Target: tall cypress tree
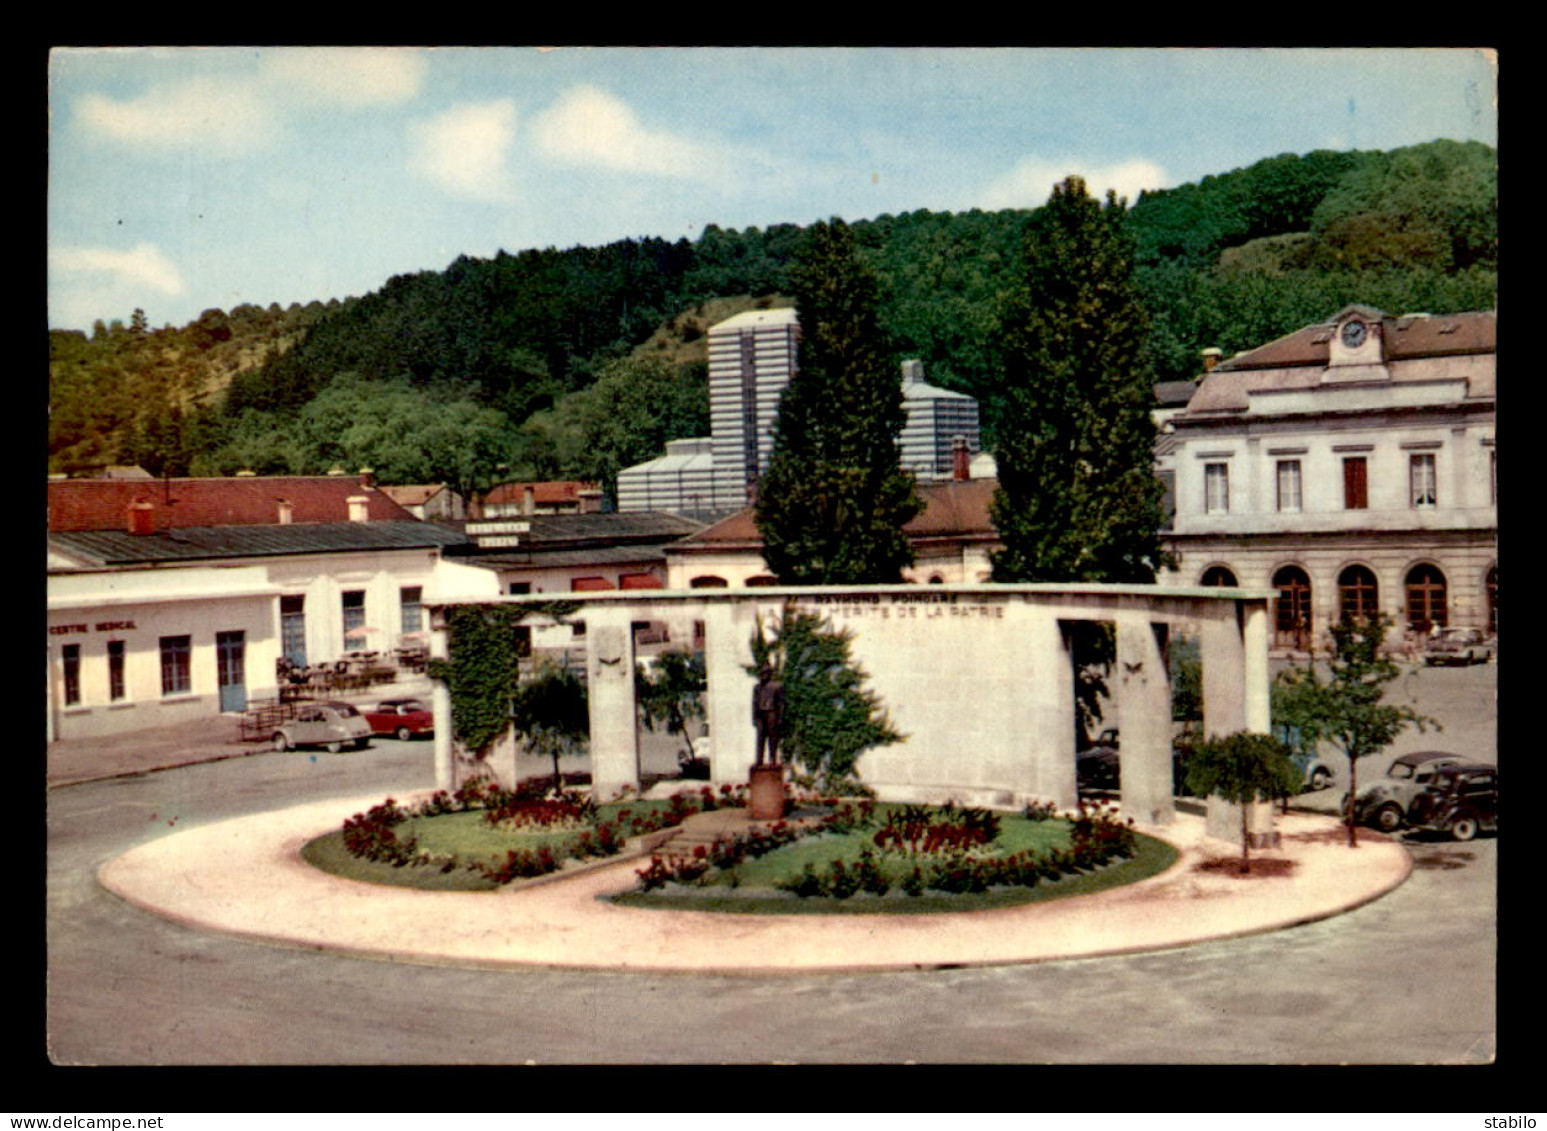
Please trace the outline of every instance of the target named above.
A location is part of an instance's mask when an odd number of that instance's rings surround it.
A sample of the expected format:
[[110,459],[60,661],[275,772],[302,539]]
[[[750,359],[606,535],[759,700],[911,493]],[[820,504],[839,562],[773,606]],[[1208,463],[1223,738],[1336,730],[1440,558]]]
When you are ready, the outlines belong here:
[[986,401],[1000,483],[991,512],[1005,548],[993,557],[996,581],[1152,582],[1161,563],[1162,487],[1153,469],[1152,374],[1143,352],[1148,323],[1133,278],[1133,247],[1125,228],[1125,205],[1110,191],[1104,205],[1090,196],[1082,179],[1074,176],[1055,187],[1048,204],[1032,216],[1027,228],[1025,283],[1008,299],[1000,322],[1001,372]]
[[900,469],[898,437],[906,421],[899,370],[877,315],[878,286],[873,274],[860,260],[850,228],[837,219],[814,225],[806,234],[790,270],[801,333],[797,371],[781,397],[770,466],[758,489],[756,517],[768,566],[782,584],[857,584],[897,582],[913,555],[901,527],[922,509],[912,476]]

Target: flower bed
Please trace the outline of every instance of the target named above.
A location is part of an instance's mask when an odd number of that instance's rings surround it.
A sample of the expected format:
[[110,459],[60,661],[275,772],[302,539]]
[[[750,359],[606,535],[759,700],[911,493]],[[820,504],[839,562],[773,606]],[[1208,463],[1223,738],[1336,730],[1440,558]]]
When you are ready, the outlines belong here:
[[479,778],[453,792],[439,791],[417,805],[405,808],[392,798],[348,818],[339,832],[317,838],[303,850],[303,858],[326,871],[371,882],[441,890],[485,890],[558,871],[566,862],[618,855],[628,839],[675,826],[691,815],[742,801],[739,791],[727,785],[717,792],[707,787],[678,794],[663,802],[632,799],[598,805],[584,793],[535,788],[509,790]]
[[743,912],[932,911],[1001,906],[1092,891],[1140,879],[1169,867],[1177,853],[1161,842],[1139,835],[1112,810],[1083,804],[1077,812],[1057,819],[1047,806],[1030,806],[1019,816],[953,806],[888,806],[864,802],[836,805],[828,816],[804,834],[777,824],[755,841],[730,837],[683,859],[657,854],[638,874],[638,889],[616,899],[631,906]]

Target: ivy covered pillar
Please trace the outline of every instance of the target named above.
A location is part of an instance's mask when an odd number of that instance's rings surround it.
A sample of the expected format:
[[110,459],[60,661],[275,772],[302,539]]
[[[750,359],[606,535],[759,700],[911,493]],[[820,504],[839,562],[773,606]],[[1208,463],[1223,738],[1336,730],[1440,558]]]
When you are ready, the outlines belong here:
[[582,613],[586,626],[587,654],[586,664],[590,730],[589,743],[593,797],[599,802],[612,799],[625,787],[636,789],[641,785],[634,676],[636,663],[630,602],[596,602],[587,604]]

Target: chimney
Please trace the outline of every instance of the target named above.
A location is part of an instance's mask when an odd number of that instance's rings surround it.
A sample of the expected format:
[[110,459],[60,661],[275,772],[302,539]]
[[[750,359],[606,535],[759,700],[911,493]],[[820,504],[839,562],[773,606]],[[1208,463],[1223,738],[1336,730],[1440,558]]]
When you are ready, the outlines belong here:
[[350,496],[347,500],[349,511],[349,522],[369,522],[369,497],[358,495]]
[[535,495],[535,487],[529,484],[522,487],[521,512],[524,515],[532,515],[536,512]]
[[293,521],[293,503],[287,499],[277,499],[278,511],[278,520],[279,524],[291,524]]
[[127,532],[133,535],[144,535],[154,533],[156,528],[155,514],[153,505],[149,502],[141,500],[130,505],[127,514]]
[[902,362],[901,367],[904,387],[923,382],[923,370],[922,361],[915,359],[910,359]]
[[1219,364],[1222,357],[1223,351],[1217,347],[1209,347],[1202,350],[1202,366],[1204,374],[1210,372]]
[[971,454],[966,436],[958,435],[952,440],[953,481],[962,482],[970,480],[971,476]]
[[371,488],[375,487],[374,469],[368,467],[360,469],[360,483],[363,488]]

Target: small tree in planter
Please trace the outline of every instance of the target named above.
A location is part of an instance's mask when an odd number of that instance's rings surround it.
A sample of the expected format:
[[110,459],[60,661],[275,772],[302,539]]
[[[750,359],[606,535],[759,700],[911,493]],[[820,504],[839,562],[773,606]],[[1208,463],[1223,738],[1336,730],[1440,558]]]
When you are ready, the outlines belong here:
[[511,699],[511,712],[515,731],[533,753],[550,756],[553,762],[555,788],[562,788],[561,755],[583,751],[589,736],[588,692],[583,681],[567,667],[545,662],[532,679],[520,685]]
[[1249,873],[1248,805],[1255,801],[1269,801],[1298,787],[1299,772],[1280,743],[1270,735],[1238,732],[1222,738],[1211,738],[1196,745],[1188,761],[1186,780],[1188,788],[1198,796],[1218,796],[1241,807],[1242,874]]
[[1304,748],[1314,750],[1319,741],[1328,741],[1342,750],[1349,762],[1349,787],[1346,820],[1349,847],[1357,847],[1355,804],[1358,795],[1357,762],[1384,749],[1407,727],[1414,724],[1421,732],[1431,725],[1439,729],[1437,721],[1410,708],[1382,702],[1388,685],[1400,675],[1400,667],[1383,652],[1383,642],[1391,621],[1385,616],[1346,620],[1332,626],[1333,646],[1328,678],[1322,679],[1313,663],[1282,673],[1274,689],[1274,722],[1298,729]]

